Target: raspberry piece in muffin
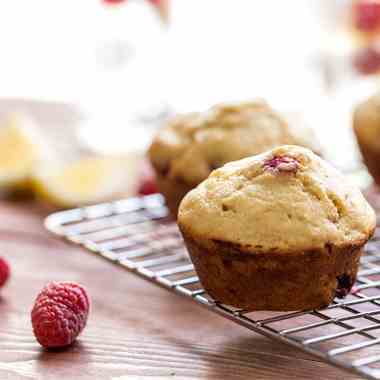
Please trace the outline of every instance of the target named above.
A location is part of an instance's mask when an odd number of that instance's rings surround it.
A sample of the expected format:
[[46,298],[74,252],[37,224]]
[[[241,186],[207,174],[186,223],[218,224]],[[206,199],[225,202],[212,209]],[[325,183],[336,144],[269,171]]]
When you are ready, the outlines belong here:
[[344,298],[348,295],[352,288],[354,283],[354,279],[350,276],[346,274],[344,274],[337,277],[337,279],[338,283],[336,291],[336,297],[340,298]]
[[291,172],[295,173],[297,170],[299,165],[297,160],[292,157],[282,156],[276,156],[265,161],[262,167],[266,170],[270,170],[273,172]]
[[375,226],[375,214],[360,192],[339,172],[308,149],[295,146],[282,146],[260,155],[229,163],[212,173],[207,179],[186,195],[180,205],[178,223],[198,275],[203,286],[217,301],[248,310],[307,310],[327,306],[336,296],[343,297],[347,295],[355,281],[362,249],[373,233]]

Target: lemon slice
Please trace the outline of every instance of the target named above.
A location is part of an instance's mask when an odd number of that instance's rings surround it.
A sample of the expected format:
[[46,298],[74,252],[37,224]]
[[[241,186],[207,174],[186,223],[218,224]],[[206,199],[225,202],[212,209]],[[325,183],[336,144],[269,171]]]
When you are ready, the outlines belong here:
[[122,158],[108,157],[89,157],[81,158],[67,164],[52,164],[38,169],[33,178],[33,186],[36,193],[41,199],[56,206],[65,208],[81,206],[110,200],[125,196],[129,196],[136,193],[139,165],[142,158],[135,154],[131,154]]
[[43,148],[43,144],[32,121],[25,116],[20,114],[12,114],[5,118],[0,125],[0,190],[13,190],[20,189],[27,187],[31,173],[37,162],[41,160]]

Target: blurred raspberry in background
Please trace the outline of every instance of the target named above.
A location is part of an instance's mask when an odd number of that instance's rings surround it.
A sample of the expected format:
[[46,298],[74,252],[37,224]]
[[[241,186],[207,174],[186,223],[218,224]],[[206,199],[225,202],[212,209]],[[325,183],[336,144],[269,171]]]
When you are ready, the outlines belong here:
[[353,59],[353,64],[355,69],[360,73],[366,75],[375,74],[380,71],[380,46],[377,44],[375,44],[358,50]]
[[380,69],[380,0],[355,0],[352,2],[351,19],[351,27],[353,31],[355,47],[352,60],[354,69],[360,74],[367,75],[377,74]]
[[139,183],[138,191],[138,195],[148,195],[153,194],[158,192],[155,175],[153,170],[149,162],[145,161],[142,165],[140,178]]
[[360,0],[354,1],[353,8],[353,19],[354,27],[359,31],[363,33],[367,33],[371,34],[380,30],[380,1],[372,0]]
[[[147,0],[147,1],[155,6],[163,22],[168,22],[168,0]],[[104,3],[111,5],[115,5],[123,3],[125,3],[129,0],[103,0]]]

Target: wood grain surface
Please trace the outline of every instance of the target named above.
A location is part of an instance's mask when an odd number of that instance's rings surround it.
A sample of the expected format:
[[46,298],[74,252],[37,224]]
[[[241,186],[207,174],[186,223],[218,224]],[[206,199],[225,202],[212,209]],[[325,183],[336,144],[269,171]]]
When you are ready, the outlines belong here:
[[[0,308],[0,379],[111,379],[115,380],[208,379],[326,379],[358,379],[303,353],[249,331],[204,309],[191,302],[145,281],[86,252],[57,239],[45,232],[42,226],[44,214],[38,206],[28,203],[14,203],[0,201],[0,254],[10,262],[12,269],[12,279],[1,291]],[[88,326],[75,345],[61,352],[46,352],[35,342],[30,323],[30,310],[37,293],[48,281],[77,281],[86,286],[93,300]]]

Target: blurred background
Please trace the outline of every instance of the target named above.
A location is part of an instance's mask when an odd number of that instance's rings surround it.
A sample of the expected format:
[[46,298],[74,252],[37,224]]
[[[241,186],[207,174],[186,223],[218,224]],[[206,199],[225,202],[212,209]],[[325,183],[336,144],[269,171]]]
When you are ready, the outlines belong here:
[[[131,194],[135,192],[137,178],[147,171],[140,164],[153,133],[171,116],[177,113],[202,110],[216,103],[264,97],[277,109],[289,115],[297,122],[309,125],[316,133],[329,159],[344,170],[358,173],[361,181],[369,180],[361,170],[360,157],[351,130],[352,106],[377,90],[380,68],[380,2],[372,0],[294,0],[290,1],[234,0],[49,0],[0,2],[1,33],[0,92],[0,118],[4,127],[33,129],[33,144],[43,151],[43,165],[34,184],[47,199],[48,186],[62,190],[71,183],[83,198],[65,199],[70,204],[101,200],[80,188],[84,175],[94,172],[108,176],[115,163],[107,161],[103,173],[94,157],[127,157],[124,173],[128,174],[128,189],[113,188],[115,193]],[[7,166],[6,181],[0,177],[0,187],[9,188],[15,182],[12,172],[21,168],[12,161],[22,161],[23,154],[16,157],[0,152],[0,165]],[[63,171],[66,163],[84,155],[87,161],[53,185],[55,175]],[[18,144],[18,137],[3,135],[3,144]]]

